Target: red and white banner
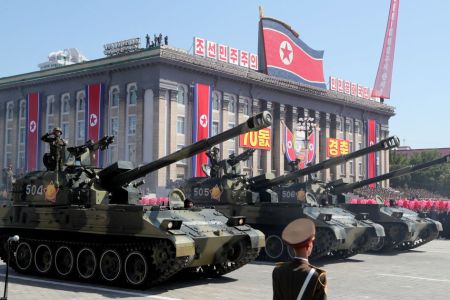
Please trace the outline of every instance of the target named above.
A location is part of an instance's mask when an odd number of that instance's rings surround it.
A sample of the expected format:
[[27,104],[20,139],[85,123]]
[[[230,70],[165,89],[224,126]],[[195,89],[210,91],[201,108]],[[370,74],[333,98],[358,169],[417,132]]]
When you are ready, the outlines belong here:
[[[193,119],[193,143],[208,137],[210,136],[211,121],[212,111],[211,101],[212,97],[212,89],[210,85],[197,83],[194,87],[194,105],[193,110],[194,114]],[[208,158],[205,152],[201,152],[193,157],[193,177],[206,177],[202,169],[202,165],[208,164]]]
[[391,86],[393,65],[394,60],[396,37],[399,4],[400,0],[391,0],[389,15],[385,35],[383,47],[376,78],[374,86],[372,92],[372,97],[377,97],[385,99],[389,99]]
[[316,139],[316,131],[314,128],[313,130],[309,136],[308,139],[307,159],[307,164],[312,163],[313,163],[315,159]]
[[287,160],[290,162],[294,161],[296,158],[293,135],[292,131],[282,122],[282,125],[284,128],[283,150],[285,154]]
[[257,131],[251,131],[246,133],[239,136],[239,146],[243,148],[259,149],[268,151],[271,150],[271,129],[269,128],[264,128]]
[[[372,178],[376,176],[376,154],[377,153],[373,152],[367,155],[367,179]],[[371,146],[375,144],[376,140],[376,120],[370,119],[368,120],[367,135],[367,146]],[[369,185],[370,188],[375,188],[375,183]]]
[[[95,142],[102,138],[103,132],[103,125],[102,127],[104,112],[103,114],[104,100],[104,88],[103,84],[98,83],[86,86],[87,102],[87,107],[86,122],[87,126],[86,130],[87,132],[86,136],[88,140],[91,139]],[[99,166],[102,161],[102,151],[97,151],[96,155],[97,159],[97,166]]]
[[26,168],[28,172],[32,171],[37,170],[39,166],[38,162],[40,158],[39,148],[40,142],[40,126],[41,128],[40,119],[40,94],[36,92],[27,95],[27,128],[26,151]]

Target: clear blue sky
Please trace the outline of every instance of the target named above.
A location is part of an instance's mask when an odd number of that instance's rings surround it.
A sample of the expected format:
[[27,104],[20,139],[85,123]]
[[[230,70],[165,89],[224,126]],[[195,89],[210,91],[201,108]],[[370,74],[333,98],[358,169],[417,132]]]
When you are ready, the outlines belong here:
[[[389,9],[390,0],[372,0],[256,1],[252,0],[240,1],[159,1],[139,0],[119,1],[109,0],[63,1],[1,0],[0,5],[0,77],[36,71],[38,63],[45,61],[49,52],[65,48],[76,47],[90,59],[103,58],[103,44],[133,37],[141,37],[145,44],[144,34],[162,33],[169,36],[169,45],[190,50],[193,36],[199,36],[245,50],[257,53],[258,6],[263,4],[265,15],[280,19],[291,25],[312,48],[325,51],[324,60],[324,70],[326,77],[333,75],[372,87],[378,66]],[[450,74],[450,57],[447,52],[450,47],[450,1],[436,1],[402,0],[400,5],[391,99],[385,102],[396,107],[396,115],[390,121],[391,134],[398,135],[403,144],[415,148],[438,147],[450,147],[450,106],[449,102]]]

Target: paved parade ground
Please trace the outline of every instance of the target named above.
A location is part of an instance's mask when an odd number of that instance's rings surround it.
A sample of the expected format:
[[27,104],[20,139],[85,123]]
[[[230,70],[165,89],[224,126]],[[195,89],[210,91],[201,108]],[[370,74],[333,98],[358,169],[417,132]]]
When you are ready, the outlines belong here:
[[[328,273],[328,299],[334,300],[367,299],[420,299],[447,300],[450,296],[450,240],[437,240],[411,251],[401,253],[395,252],[384,254],[361,254],[350,259],[339,261],[326,260],[321,262]],[[138,299],[142,298],[167,300],[184,299],[272,299],[271,274],[274,264],[257,262],[248,265],[219,279],[195,279],[172,282],[146,291],[127,290],[118,288],[26,276],[20,275],[12,271],[10,277],[8,299],[12,300],[17,299],[23,300],[32,299],[62,299],[66,300],[77,299]],[[5,264],[0,264],[2,282],[4,277]],[[3,281],[0,291],[3,295]]]

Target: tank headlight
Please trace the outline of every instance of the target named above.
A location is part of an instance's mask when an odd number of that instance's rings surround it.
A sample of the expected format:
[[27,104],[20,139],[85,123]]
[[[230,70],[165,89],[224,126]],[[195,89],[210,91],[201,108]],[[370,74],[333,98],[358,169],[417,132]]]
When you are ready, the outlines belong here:
[[368,213],[359,213],[354,217],[358,220],[368,220]]
[[229,226],[240,226],[245,225],[246,221],[246,218],[243,216],[233,216],[228,219],[227,224]]
[[165,230],[177,230],[181,228],[182,222],[181,220],[177,220],[165,219],[167,220],[163,220],[160,225],[160,229]]
[[326,221],[331,221],[332,217],[332,214],[328,214],[320,213],[318,217],[319,220],[325,221],[328,222]]
[[403,215],[403,212],[396,212],[398,211],[394,212],[393,211],[392,216],[395,218],[401,219]]

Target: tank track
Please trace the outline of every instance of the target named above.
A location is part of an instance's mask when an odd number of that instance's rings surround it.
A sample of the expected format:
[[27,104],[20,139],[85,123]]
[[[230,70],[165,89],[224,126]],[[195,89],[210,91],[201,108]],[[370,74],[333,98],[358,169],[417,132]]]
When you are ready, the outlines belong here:
[[404,242],[396,246],[395,249],[401,251],[405,251],[413,249],[421,246],[437,238],[439,234],[438,230],[431,232],[429,236],[426,238],[419,238],[413,241]]
[[[83,279],[76,271],[74,265],[70,275],[63,277],[69,280],[92,282],[103,284],[132,288],[145,289],[163,282],[167,280],[175,274],[182,270],[190,261],[190,257],[165,257],[165,260],[159,265],[155,264],[155,257],[153,254],[157,249],[165,246],[171,249],[171,244],[165,240],[157,239],[146,241],[119,243],[82,242],[65,240],[35,239],[21,236],[20,241],[11,248],[10,265],[17,272],[24,274],[31,274],[41,276],[62,278],[55,270],[54,262],[50,271],[45,274],[39,273],[33,265],[28,269],[24,271],[17,267],[15,259],[15,252],[20,242],[28,242],[33,248],[41,244],[48,245],[50,248],[55,249],[61,246],[66,246],[72,249],[76,249],[91,248],[96,253],[97,261],[100,254],[107,249],[115,249],[124,256],[135,251],[141,252],[146,258],[148,266],[148,273],[144,282],[140,284],[134,285],[127,280],[125,275],[123,265],[118,279],[114,281],[108,281],[104,279],[100,273],[98,263],[94,275],[89,279]],[[6,238],[1,238],[2,246],[0,250],[0,259],[6,262],[7,257],[6,242]],[[173,250],[167,253],[175,253]]]
[[228,261],[223,263],[199,267],[196,271],[199,275],[210,277],[219,277],[223,275],[231,272],[240,268],[250,262],[256,259],[259,253],[260,249],[258,248],[251,248],[249,247],[246,252],[244,256],[237,260],[232,262]]
[[333,250],[329,256],[339,259],[345,259],[351,257],[355,255],[369,251],[378,243],[380,238],[378,237],[369,237],[369,239],[360,247],[349,249],[334,251]]
[[320,258],[324,257],[330,254],[336,246],[337,244],[337,240],[335,240],[333,235],[331,231],[329,229],[323,228],[317,228],[316,231],[316,239],[315,239],[313,248],[311,256],[309,258],[312,260],[316,260]]

